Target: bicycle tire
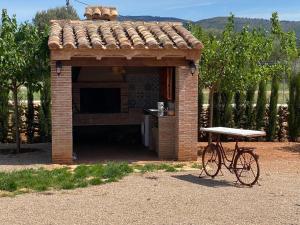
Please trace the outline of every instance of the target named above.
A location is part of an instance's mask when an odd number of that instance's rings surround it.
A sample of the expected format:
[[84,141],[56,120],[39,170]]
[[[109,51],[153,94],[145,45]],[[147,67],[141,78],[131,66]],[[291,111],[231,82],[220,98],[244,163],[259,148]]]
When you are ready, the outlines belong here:
[[[258,181],[260,174],[260,169],[258,161],[258,156],[252,151],[240,151],[236,156],[234,162],[234,171],[237,178],[240,183],[247,186],[252,186]],[[252,174],[251,178],[247,180],[247,178],[242,175],[243,171],[247,171],[250,175]],[[250,157],[250,161],[246,162],[247,158],[246,154],[247,155],[251,156]],[[252,165],[255,165],[255,170],[253,170]],[[239,161],[241,163],[238,165]]]
[[[202,156],[202,165],[205,172],[207,176],[209,176],[213,178],[218,174],[221,168],[221,155],[220,151],[216,145],[214,144],[209,144],[204,150]],[[211,168],[214,166],[213,164],[216,164],[216,166],[211,172]],[[210,161],[208,159],[207,161],[207,157],[209,159],[210,157]],[[208,163],[212,163],[210,164]]]

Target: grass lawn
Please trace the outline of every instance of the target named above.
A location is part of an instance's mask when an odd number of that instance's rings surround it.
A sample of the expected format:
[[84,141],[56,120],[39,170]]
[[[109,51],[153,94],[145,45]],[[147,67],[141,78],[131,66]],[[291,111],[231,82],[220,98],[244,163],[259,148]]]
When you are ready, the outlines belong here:
[[27,169],[9,172],[0,172],[0,196],[4,197],[7,196],[14,196],[20,194],[32,192],[38,192],[50,190],[73,189],[86,187],[92,185],[98,185],[117,181],[133,172],[139,173],[143,173],[157,171],[159,170],[169,172],[175,172],[180,170],[185,164],[156,164],[134,165],[130,165],[126,163],[117,163],[111,162],[106,164],[82,165],[77,166],[75,169],[68,167],[59,168],[51,170],[47,170],[42,168],[38,169]]

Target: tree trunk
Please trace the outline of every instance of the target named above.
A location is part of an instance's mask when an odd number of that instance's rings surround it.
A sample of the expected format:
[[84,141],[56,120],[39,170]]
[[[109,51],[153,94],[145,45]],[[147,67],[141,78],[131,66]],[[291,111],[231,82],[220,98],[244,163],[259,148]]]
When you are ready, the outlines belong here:
[[[209,113],[210,111],[209,120],[209,127],[212,127],[213,125],[213,100],[214,100],[213,98],[214,92],[212,88],[211,87],[209,94]],[[210,145],[212,142],[212,136],[210,132],[209,134],[208,141]]]
[[20,153],[21,148],[20,143],[20,131],[19,116],[18,99],[18,88],[15,82],[13,85],[13,91],[12,89],[13,94],[14,106],[15,123],[16,137],[16,153]]

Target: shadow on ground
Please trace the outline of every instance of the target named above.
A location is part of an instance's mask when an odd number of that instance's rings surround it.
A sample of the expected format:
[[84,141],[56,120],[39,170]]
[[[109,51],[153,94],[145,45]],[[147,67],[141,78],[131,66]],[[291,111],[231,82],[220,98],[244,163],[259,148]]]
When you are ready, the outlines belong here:
[[281,147],[278,147],[278,150],[292,152],[292,153],[296,153],[300,154],[300,143],[293,143],[293,144]]
[[201,177],[199,178],[198,176],[190,174],[186,174],[188,175],[177,175],[171,176],[174,178],[185,181],[203,186],[212,187],[222,187],[235,186],[233,182],[228,181],[224,180],[217,180],[205,177]]
[[22,150],[22,152],[18,154],[12,153],[9,152],[15,148],[15,144],[1,144],[0,147],[0,166],[3,165],[22,165],[43,164],[51,164],[51,144],[49,143],[45,143],[41,144],[25,144],[21,146]]

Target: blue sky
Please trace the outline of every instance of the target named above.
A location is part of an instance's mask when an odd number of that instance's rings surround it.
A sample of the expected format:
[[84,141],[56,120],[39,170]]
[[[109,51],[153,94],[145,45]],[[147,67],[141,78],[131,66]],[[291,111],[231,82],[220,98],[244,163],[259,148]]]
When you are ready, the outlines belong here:
[[[272,12],[275,11],[279,12],[280,19],[285,20],[293,20],[300,21],[300,0],[149,0],[79,0],[92,5],[98,5],[117,6],[118,9],[121,15],[143,15],[162,16],[175,17],[192,20],[197,20],[220,16],[228,16],[230,12],[231,12],[237,16],[255,18],[270,18]],[[19,22],[27,20],[31,21],[37,11],[44,10],[53,7],[65,5],[65,0],[0,0],[0,9],[4,8],[8,9],[9,14],[16,14]],[[74,0],[70,0],[71,4],[75,7],[81,17],[83,14],[85,6],[79,3]]]

